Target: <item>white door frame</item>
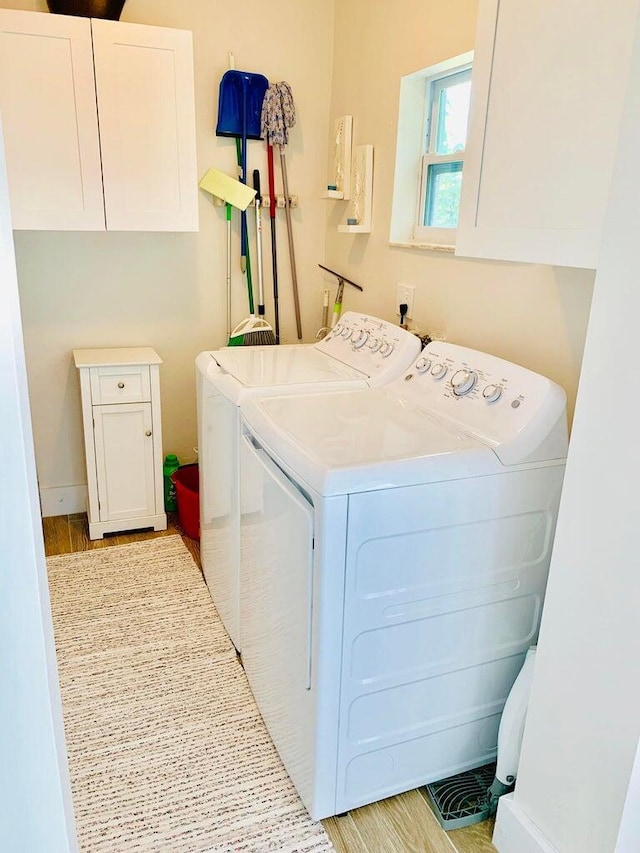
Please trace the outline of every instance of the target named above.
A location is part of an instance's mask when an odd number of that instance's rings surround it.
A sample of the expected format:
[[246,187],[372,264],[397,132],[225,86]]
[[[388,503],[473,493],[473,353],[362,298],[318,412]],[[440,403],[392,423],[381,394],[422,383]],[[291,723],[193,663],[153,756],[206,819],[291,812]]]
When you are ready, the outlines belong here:
[[46,850],[50,853],[76,853],[77,847],[61,707],[38,494],[14,252],[3,149],[0,128],[0,398],[3,412],[0,421],[0,466],[3,482],[0,492],[0,756],[0,849],[8,853],[18,853],[25,850]]

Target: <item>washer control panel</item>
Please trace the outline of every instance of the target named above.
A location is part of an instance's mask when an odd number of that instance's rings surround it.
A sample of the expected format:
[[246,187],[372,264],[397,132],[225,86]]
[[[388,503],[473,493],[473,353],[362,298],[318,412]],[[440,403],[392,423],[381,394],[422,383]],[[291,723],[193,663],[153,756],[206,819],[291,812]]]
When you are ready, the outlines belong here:
[[563,389],[547,378],[522,367],[491,355],[446,342],[431,341],[399,381],[389,389],[436,416],[450,421],[494,448],[495,452],[508,464],[517,464],[531,458],[532,448],[541,448],[553,432],[553,439],[543,453],[552,453],[548,458],[565,458],[567,442],[566,419],[566,397]]
[[390,381],[398,376],[413,362],[420,351],[420,341],[416,336],[394,324],[378,318],[356,312],[346,312],[340,320],[327,336],[315,345],[321,351],[358,370],[370,377],[372,386]]

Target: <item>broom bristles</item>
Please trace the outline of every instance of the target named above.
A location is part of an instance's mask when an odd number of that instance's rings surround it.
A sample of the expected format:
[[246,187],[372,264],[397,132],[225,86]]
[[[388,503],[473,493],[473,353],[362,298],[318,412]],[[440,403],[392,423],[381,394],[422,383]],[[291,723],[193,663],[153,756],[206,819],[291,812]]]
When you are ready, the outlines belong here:
[[276,339],[273,330],[269,329],[269,330],[264,329],[245,333],[243,337],[243,346],[260,345],[276,345]]
[[258,318],[252,315],[241,322],[232,332],[227,346],[245,346],[268,345],[276,345],[277,343],[274,332],[269,324],[262,318]]

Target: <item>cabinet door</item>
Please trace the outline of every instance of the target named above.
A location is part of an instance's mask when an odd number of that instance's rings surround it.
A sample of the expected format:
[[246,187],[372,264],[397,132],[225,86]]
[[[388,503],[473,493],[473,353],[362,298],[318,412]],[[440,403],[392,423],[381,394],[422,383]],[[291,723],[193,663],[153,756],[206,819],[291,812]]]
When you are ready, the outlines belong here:
[[195,155],[195,122],[192,41],[190,32],[142,25],[94,19],[92,23],[96,81],[102,152],[106,217],[108,230],[189,231],[198,229],[197,204],[197,177]]
[[112,521],[156,514],[152,418],[151,403],[146,403],[93,406],[98,495],[100,507],[100,521]]
[[0,110],[2,114],[13,227],[17,229],[105,230],[90,25],[89,19],[6,10],[0,10]]
[[472,85],[472,103],[456,249],[459,255],[593,268],[597,265],[603,220],[608,196],[624,93],[627,85],[638,0],[618,0],[614,7],[599,0],[481,0]]

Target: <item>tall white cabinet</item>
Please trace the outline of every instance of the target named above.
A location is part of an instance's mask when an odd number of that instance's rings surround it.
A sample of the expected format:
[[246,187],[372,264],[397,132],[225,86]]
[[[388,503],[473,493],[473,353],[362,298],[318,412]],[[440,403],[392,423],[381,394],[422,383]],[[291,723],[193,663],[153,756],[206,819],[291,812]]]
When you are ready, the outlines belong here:
[[153,349],[146,347],[133,348],[83,349],[73,351],[75,365],[79,369],[88,485],[88,518],[90,539],[102,538],[105,533],[151,527],[155,530],[165,530],[167,525],[164,503],[162,468],[162,441],[159,374],[160,358]]
[[130,23],[5,9],[0,11],[0,107],[3,117],[13,228],[40,230],[95,230],[198,231],[192,34],[187,31]]
[[472,85],[472,103],[465,161],[460,216],[456,239],[456,255],[593,268],[597,265],[625,93],[628,79],[638,0],[617,0],[614,5],[597,0],[480,0]]

